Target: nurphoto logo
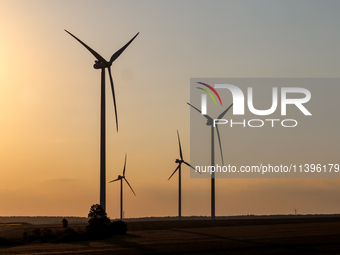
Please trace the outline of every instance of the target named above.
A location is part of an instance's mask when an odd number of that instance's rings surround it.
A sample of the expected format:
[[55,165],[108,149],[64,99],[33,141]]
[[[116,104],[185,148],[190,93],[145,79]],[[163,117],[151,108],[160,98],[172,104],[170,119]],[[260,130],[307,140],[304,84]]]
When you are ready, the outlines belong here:
[[[280,96],[281,116],[287,116],[287,105],[295,105],[304,115],[308,116],[312,115],[304,105],[306,103],[311,100],[311,92],[307,89],[299,87],[280,87]],[[214,87],[208,84],[201,82],[196,83],[203,85],[211,90],[217,97],[222,107],[222,101],[219,94],[215,89],[226,89],[232,94],[233,108],[233,115],[245,115],[245,96],[242,90],[237,86],[230,84],[214,84]],[[283,127],[295,127],[298,125],[298,121],[294,119],[251,119],[247,121],[245,119],[241,122],[234,122],[231,118],[229,122],[227,119],[213,119],[214,128],[218,124],[230,124],[230,128],[236,125],[241,125],[245,127],[247,123],[249,127],[260,127],[264,126],[266,122],[270,123],[273,128],[276,122],[280,122]],[[271,87],[272,102],[271,107],[268,109],[259,110],[254,107],[253,91],[253,87],[247,87],[247,103],[248,109],[252,114],[260,116],[265,116],[273,114],[277,110],[279,102],[278,89],[277,87]],[[217,105],[216,101],[212,93],[204,88],[196,87],[207,93],[202,94],[201,95],[201,115],[207,115],[207,94],[212,98],[213,102]],[[297,98],[289,98],[289,94],[301,95],[303,97]]]
[[340,122],[338,115],[339,104],[340,78],[198,78],[190,78],[190,100],[188,104],[190,108],[190,163],[200,174],[192,174],[192,178],[340,178],[338,155],[338,129]]

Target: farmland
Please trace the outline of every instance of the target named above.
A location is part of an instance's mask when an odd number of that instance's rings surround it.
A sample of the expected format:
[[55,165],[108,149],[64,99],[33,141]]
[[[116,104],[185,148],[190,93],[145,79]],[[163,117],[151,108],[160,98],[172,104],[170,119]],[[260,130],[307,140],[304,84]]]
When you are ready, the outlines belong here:
[[[227,219],[220,219],[213,221],[206,219],[194,220],[186,219],[181,221],[173,220],[161,220],[127,221],[129,231],[127,235],[113,237],[101,240],[76,242],[72,243],[36,243],[4,246],[0,247],[0,254],[132,254],[252,254],[337,254],[340,249],[340,216],[329,216],[309,217],[303,216],[295,217],[263,217]],[[38,225],[15,223],[11,224],[7,223],[0,226],[0,237],[20,239],[25,230],[40,228],[60,229],[62,224],[42,224]],[[73,229],[85,228],[85,223],[70,224]]]

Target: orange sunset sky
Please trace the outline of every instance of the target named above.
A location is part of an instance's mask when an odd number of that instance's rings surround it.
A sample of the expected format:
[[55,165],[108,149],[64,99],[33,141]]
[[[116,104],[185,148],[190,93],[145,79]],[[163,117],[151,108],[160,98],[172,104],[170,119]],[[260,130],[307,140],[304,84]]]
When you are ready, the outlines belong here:
[[[177,216],[177,174],[172,180],[166,181],[176,167],[175,159],[179,156],[176,129],[180,132],[184,157],[190,161],[190,123],[188,102],[190,98],[190,77],[276,78],[302,77],[306,78],[339,77],[340,61],[340,32],[339,1],[317,1],[311,0],[289,1],[254,0],[226,1],[158,1],[152,0],[132,1],[0,0],[0,216],[86,216],[92,204],[99,203],[99,161],[100,71],[93,69],[94,57],[63,29],[70,31],[107,59],[139,31],[139,35],[112,66],[118,110],[119,134],[115,130],[113,105],[107,77],[107,181],[113,180],[122,173],[125,152],[128,154],[126,176],[136,193],[136,197],[124,186],[124,205],[125,217]],[[301,214],[316,213],[340,213],[339,197],[340,179],[216,179],[216,215],[263,214],[293,214],[296,207]],[[182,215],[210,215],[210,180],[190,178],[188,168],[184,167],[182,177]],[[107,213],[110,218],[119,218],[119,183],[107,184]]]

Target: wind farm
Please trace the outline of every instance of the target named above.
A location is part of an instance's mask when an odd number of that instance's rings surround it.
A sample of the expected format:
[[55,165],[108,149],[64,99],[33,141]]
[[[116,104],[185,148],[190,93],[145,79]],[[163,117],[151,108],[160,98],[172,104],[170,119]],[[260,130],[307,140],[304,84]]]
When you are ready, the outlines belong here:
[[0,254],[281,254],[337,254],[340,249],[339,158],[339,78],[339,2],[330,0],[320,1],[205,1],[134,1],[110,0],[96,1],[18,0],[0,2],[0,177]]

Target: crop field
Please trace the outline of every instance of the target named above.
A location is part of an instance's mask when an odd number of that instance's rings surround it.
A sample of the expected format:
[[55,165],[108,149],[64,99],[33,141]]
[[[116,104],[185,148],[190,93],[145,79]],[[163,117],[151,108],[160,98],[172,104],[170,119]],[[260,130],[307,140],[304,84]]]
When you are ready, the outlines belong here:
[[[0,246],[0,254],[4,255],[9,254],[340,254],[340,217],[332,217],[308,218],[300,217],[298,218],[276,219],[248,219],[212,220],[152,221],[135,221],[127,222],[129,232],[125,235],[117,236],[101,240],[66,243],[36,243],[17,245]],[[15,224],[0,224],[0,237],[21,240],[23,231],[38,228],[62,229],[60,225],[52,224],[38,225],[14,223]],[[70,228],[85,228],[86,224],[73,224]]]

